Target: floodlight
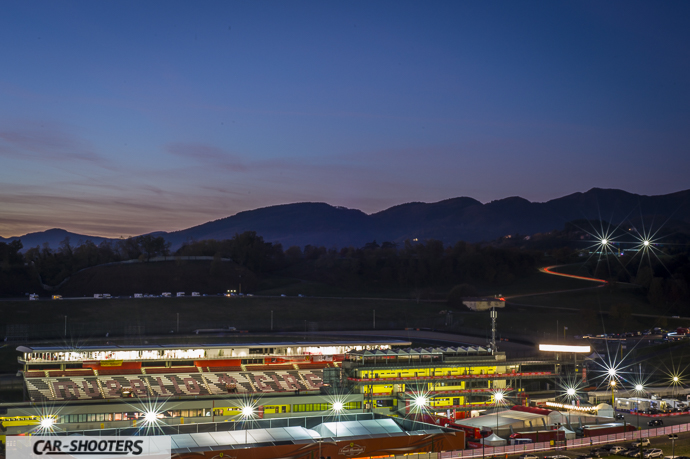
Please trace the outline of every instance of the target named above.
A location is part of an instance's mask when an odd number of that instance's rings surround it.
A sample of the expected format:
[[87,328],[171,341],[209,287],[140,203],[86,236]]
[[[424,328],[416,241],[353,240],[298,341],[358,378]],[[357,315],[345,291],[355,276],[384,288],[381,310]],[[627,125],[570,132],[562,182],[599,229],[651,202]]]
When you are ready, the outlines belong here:
[[503,392],[498,392],[494,394],[494,398],[496,402],[499,402],[503,400],[504,396]]
[[337,401],[332,404],[332,410],[336,412],[339,412],[343,410],[344,406],[342,402],[338,401]]
[[427,405],[428,399],[427,401],[426,397],[421,396],[414,399],[414,403],[415,407],[420,408],[421,408]]
[[673,378],[673,382],[676,383],[679,381],[679,377],[678,376],[674,376]]
[[608,244],[608,240],[606,239],[602,239],[601,242],[602,245],[606,245]]
[[251,406],[246,406],[242,408],[242,416],[246,417],[250,417],[252,416],[254,412],[254,408]]
[[568,396],[574,396],[576,394],[576,390],[573,388],[568,388],[566,392]]
[[610,383],[610,384],[612,388],[616,386],[616,382],[615,380],[611,380]]
[[616,369],[614,368],[609,368],[608,371],[608,375],[612,377],[615,377],[616,375]]
[[51,429],[55,422],[54,418],[50,417],[45,417],[40,420],[40,424],[41,428],[46,429]]
[[157,422],[158,416],[158,414],[154,411],[147,411],[144,415],[144,421],[148,424],[154,423]]
[[635,386],[635,390],[639,392],[643,390],[643,388],[642,384],[638,384]]
[[648,246],[650,245],[650,241],[646,240],[644,242],[643,240],[643,244],[644,246]]

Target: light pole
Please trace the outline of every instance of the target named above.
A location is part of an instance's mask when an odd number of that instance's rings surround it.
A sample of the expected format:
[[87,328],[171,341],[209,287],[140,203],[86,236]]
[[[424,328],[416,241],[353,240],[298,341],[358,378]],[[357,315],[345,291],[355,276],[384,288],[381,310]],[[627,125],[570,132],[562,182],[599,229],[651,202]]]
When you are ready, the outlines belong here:
[[338,429],[339,417],[342,412],[344,408],[344,404],[340,401],[337,401],[332,404],[331,409],[336,415],[336,428],[335,432],[336,436],[336,440],[337,442],[338,433]]
[[672,442],[672,456],[670,456],[675,458],[675,440],[679,437],[675,434],[671,434],[667,436]]
[[638,384],[635,386],[635,390],[637,394],[636,407],[637,424],[637,428],[638,432],[640,430],[639,419],[639,408],[640,396],[644,389],[642,384]]
[[242,408],[242,416],[244,424],[245,434],[245,445],[249,444],[248,443],[248,432],[246,423],[247,419],[251,418],[252,417],[254,413],[254,409],[252,406],[248,405]]
[[496,435],[498,435],[499,420],[498,411],[498,406],[500,402],[504,399],[504,395],[503,392],[496,392],[494,395],[495,406],[496,410]]
[[[576,393],[576,389],[571,387],[567,389],[566,393],[569,399],[571,400],[575,397]],[[570,416],[572,411],[569,407],[568,412],[568,421],[569,427],[570,429],[571,422],[571,418]]]
[[[417,412],[417,413],[420,411],[424,412],[425,408],[428,403],[428,399],[425,396],[421,395],[415,398],[413,402],[413,410]],[[418,418],[417,414],[415,412],[415,416],[414,419],[417,420]]]
[[612,407],[615,413],[615,401],[614,390],[616,386],[616,382],[613,378],[610,382],[611,391],[611,395]]

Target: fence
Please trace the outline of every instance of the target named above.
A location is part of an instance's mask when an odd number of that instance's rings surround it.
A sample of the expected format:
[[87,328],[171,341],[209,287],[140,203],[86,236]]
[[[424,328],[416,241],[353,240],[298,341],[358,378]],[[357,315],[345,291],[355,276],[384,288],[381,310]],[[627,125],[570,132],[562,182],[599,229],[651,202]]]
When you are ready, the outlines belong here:
[[634,431],[625,433],[604,435],[595,437],[580,438],[566,441],[561,445],[553,446],[548,442],[533,443],[529,444],[494,447],[489,447],[459,451],[455,451],[443,452],[439,454],[439,459],[473,458],[482,457],[491,457],[521,454],[550,450],[574,448],[599,445],[613,442],[653,437],[690,431],[690,424],[682,424],[680,425]]

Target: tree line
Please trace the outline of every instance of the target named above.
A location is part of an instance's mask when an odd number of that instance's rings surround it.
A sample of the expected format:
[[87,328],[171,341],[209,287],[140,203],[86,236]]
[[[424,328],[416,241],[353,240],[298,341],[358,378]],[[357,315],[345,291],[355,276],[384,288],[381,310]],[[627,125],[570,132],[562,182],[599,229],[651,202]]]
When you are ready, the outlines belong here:
[[0,257],[4,269],[22,268],[40,276],[42,283],[55,286],[80,270],[98,265],[136,259],[145,262],[156,256],[209,256],[214,258],[210,269],[212,274],[222,259],[229,259],[258,275],[284,271],[287,276],[309,279],[347,288],[376,287],[406,288],[420,290],[446,285],[474,282],[489,284],[501,284],[508,283],[530,272],[537,264],[539,257],[536,252],[513,249],[504,249],[460,242],[452,246],[444,246],[442,242],[433,239],[422,242],[406,241],[400,245],[390,242],[378,243],[374,241],[361,247],[328,248],[321,246],[290,247],[284,250],[281,244],[267,242],[253,231],[236,234],[232,239],[190,241],[171,254],[169,242],[160,236],[147,235],[115,241],[104,241],[97,245],[89,240],[75,244],[67,237],[54,249],[47,244],[29,248],[21,254],[22,245],[19,240],[8,244],[0,243]]
[[144,235],[137,237],[119,240],[115,242],[105,241],[97,245],[89,240],[73,245],[69,237],[65,238],[55,250],[48,243],[38,246],[29,248],[22,253],[23,245],[20,240],[15,240],[9,243],[0,243],[0,258],[2,265],[0,272],[0,287],[4,293],[16,291],[8,279],[28,274],[39,278],[45,285],[57,285],[78,271],[87,268],[108,263],[137,259],[144,261],[156,256],[170,254],[170,243],[166,242],[164,238],[150,235]]
[[[467,296],[478,290],[473,286],[503,285],[508,284],[531,272],[542,262],[544,251],[459,242],[449,247],[434,239],[421,242],[407,241],[401,244],[373,241],[361,247],[328,248],[321,246],[290,247],[284,250],[281,244],[267,242],[254,231],[246,231],[229,239],[190,241],[172,253],[168,242],[161,236],[147,235],[96,244],[88,240],[74,245],[68,237],[54,249],[47,244],[29,248],[22,253],[23,246],[20,240],[0,244],[0,292],[7,294],[30,290],[38,284],[32,280],[40,277],[44,284],[55,286],[80,270],[98,265],[136,259],[145,262],[156,256],[213,256],[209,275],[220,270],[221,259],[230,259],[259,276],[271,273],[278,273],[287,277],[302,278],[350,289],[402,288],[422,294],[427,290],[442,286],[447,291],[450,286],[461,286],[454,296]],[[640,285],[654,308],[684,311],[690,307],[690,254],[687,247],[677,243],[671,253],[655,250],[652,256],[631,252],[623,256],[604,258],[592,255],[587,264],[592,275],[615,282],[628,282]],[[568,248],[550,251],[557,259]],[[573,254],[569,253],[564,257],[574,261]]]

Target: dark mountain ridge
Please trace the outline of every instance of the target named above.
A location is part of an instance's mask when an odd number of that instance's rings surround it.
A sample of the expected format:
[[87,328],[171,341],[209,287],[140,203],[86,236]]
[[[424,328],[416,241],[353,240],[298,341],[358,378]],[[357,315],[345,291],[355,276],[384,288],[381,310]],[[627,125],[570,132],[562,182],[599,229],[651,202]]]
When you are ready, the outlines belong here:
[[0,237],[0,242],[10,242],[17,239],[21,240],[23,246],[23,250],[33,247],[42,247],[44,243],[48,243],[52,249],[57,249],[59,245],[66,237],[70,237],[70,245],[77,246],[88,240],[97,245],[104,241],[115,241],[118,239],[113,239],[95,236],[91,236],[70,232],[63,229],[54,228],[45,231],[29,233],[25,235],[16,237],[4,238]]
[[[626,221],[634,222],[642,220],[657,227],[669,219],[690,225],[690,189],[656,197],[639,195],[620,190],[594,188],[584,193],[576,193],[542,203],[531,202],[521,197],[509,197],[484,204],[472,198],[460,197],[432,203],[406,203],[369,215],[359,210],[332,206],[325,203],[300,203],[279,205],[252,210],[175,232],[157,232],[152,234],[165,237],[175,250],[187,241],[209,239],[230,239],[237,233],[254,230],[268,242],[280,242],[283,247],[313,245],[330,247],[361,246],[374,240],[402,243],[407,239],[437,239],[449,245],[459,241],[476,242],[490,240],[510,234],[531,234],[561,229],[566,222],[582,219],[601,220],[616,224]],[[47,240],[54,249],[65,236],[69,236],[75,245],[80,240],[90,239],[97,244],[104,239],[69,233],[63,230],[49,230],[42,233],[34,233],[21,237],[24,247],[34,247]]]

